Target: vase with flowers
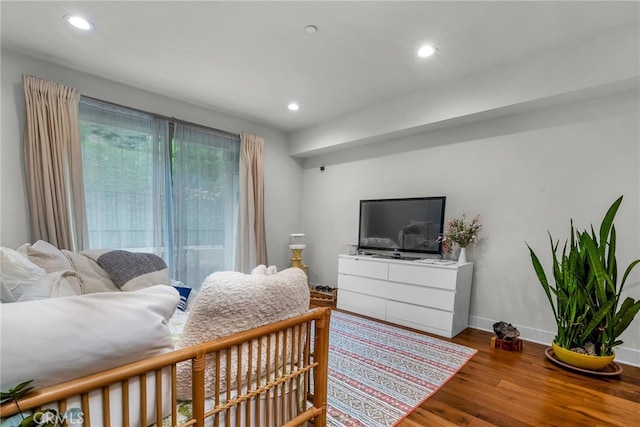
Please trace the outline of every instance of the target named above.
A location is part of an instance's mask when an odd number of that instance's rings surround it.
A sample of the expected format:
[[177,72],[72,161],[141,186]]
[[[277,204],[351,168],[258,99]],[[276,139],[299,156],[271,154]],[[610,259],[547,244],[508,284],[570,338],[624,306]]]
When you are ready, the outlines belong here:
[[445,253],[451,253],[453,248],[452,246],[455,242],[460,248],[460,253],[458,259],[458,263],[466,263],[466,247],[477,242],[479,233],[482,227],[479,215],[474,216],[469,222],[463,212],[461,217],[457,218],[453,217],[448,220],[443,234],[437,239],[441,244],[442,251]]

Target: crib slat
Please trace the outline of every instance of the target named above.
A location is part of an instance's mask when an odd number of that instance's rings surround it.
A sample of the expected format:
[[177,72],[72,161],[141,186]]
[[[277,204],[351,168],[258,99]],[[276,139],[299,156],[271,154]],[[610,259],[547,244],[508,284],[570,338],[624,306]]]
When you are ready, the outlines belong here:
[[[263,349],[263,338],[258,338],[257,361],[257,367],[256,382],[259,388],[263,377],[262,370],[262,363],[263,357],[262,353]],[[261,419],[261,404],[260,406],[261,395],[257,395],[255,402],[255,418],[259,423]],[[267,379],[265,379],[265,384],[266,386]]]
[[196,427],[204,427],[204,378],[206,352],[197,344],[196,357],[192,361],[192,397],[193,399],[192,404],[193,416],[196,422]]
[[[58,405],[59,415],[63,415],[66,413],[67,409],[67,405],[65,400],[62,400],[58,402]],[[65,418],[63,419],[62,420],[61,427],[64,427],[68,425],[67,419]]]
[[[286,396],[285,391],[286,387],[286,383],[282,383],[280,389],[280,400],[281,404],[280,417],[280,424],[284,424],[286,417]],[[283,334],[283,341],[281,349],[282,357],[282,368],[283,373],[286,373],[287,365],[287,344],[289,340],[287,338],[291,330],[287,329]]]
[[81,406],[83,413],[84,425],[87,426],[91,426],[89,399],[88,392],[86,392],[81,394]]
[[156,424],[159,425],[161,424],[163,408],[162,403],[163,399],[160,397],[163,396],[162,372],[161,368],[155,371],[155,384],[156,408],[155,406],[156,414]]
[[[237,368],[236,375],[237,375],[235,388],[238,395],[241,393],[242,387],[242,375],[243,371],[242,350],[242,346],[235,346],[236,358],[236,364]],[[240,411],[236,411],[236,419],[235,426],[240,427],[241,415]]]
[[[249,368],[253,366],[253,352],[255,344],[254,339],[248,344],[247,355],[247,381],[246,379],[247,384],[253,384],[252,370],[254,369]],[[245,424],[250,425],[255,425],[250,423],[253,421],[251,415],[251,401],[247,401],[245,405]]]
[[[231,359],[232,349],[231,347],[227,349],[226,356],[226,368],[225,372],[226,384],[226,401],[229,401],[231,398]],[[229,410],[225,410],[225,426],[230,427],[230,414]]]
[[171,401],[170,399],[171,405],[171,425],[173,426],[177,425],[177,406],[178,402],[177,395],[177,369],[176,364],[172,364],[171,367],[170,377],[171,391]]
[[[271,373],[270,369],[271,365],[271,343],[273,334],[269,334],[267,337],[266,365],[265,372],[266,382],[268,384]],[[271,415],[271,390],[266,392],[265,399],[265,419],[268,420],[267,423],[268,427],[270,425]]]
[[140,396],[140,413],[141,425],[144,426],[148,425],[147,418],[147,383],[146,379],[147,377],[146,373],[142,373],[139,377],[140,391],[139,398]]
[[[314,371],[314,386],[315,390],[313,404],[315,408],[322,409],[316,418],[316,426],[321,427],[325,427],[326,423],[327,392],[328,370],[328,363],[319,363]],[[313,356],[314,362],[321,360],[326,362],[328,360],[329,340],[329,322],[330,310],[325,318],[316,319],[315,328]]]
[[130,419],[129,396],[129,381],[130,380],[126,379],[121,382],[122,392],[122,419],[123,427],[129,427]]
[[111,426],[110,419],[110,401],[109,386],[104,386],[106,387],[102,387],[102,401],[103,423],[104,426]]
[[[299,340],[298,342],[299,335],[297,334],[299,330],[299,326],[295,326],[292,330],[292,343],[290,355],[290,371],[293,373],[296,368],[296,361],[298,354]],[[295,387],[296,392],[294,392],[294,385],[297,380],[297,376],[296,379],[291,378],[288,383],[288,388],[289,392],[287,393],[288,399],[288,409],[289,407],[287,418],[289,419],[293,418],[294,410],[298,405],[294,406],[294,401],[295,393],[297,393],[297,387]]]

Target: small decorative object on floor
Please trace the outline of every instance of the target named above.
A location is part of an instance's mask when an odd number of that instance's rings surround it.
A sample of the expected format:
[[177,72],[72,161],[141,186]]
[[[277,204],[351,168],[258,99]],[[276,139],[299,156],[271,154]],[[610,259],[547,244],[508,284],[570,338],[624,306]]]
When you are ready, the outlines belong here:
[[515,328],[512,324],[504,322],[505,321],[501,321],[493,324],[493,328],[495,333],[498,338],[503,339],[512,339],[519,338],[520,334],[517,328]]
[[313,285],[310,290],[310,305],[316,307],[328,307],[335,308],[336,304],[337,296],[337,288],[329,286],[319,285]]
[[460,253],[458,259],[458,263],[466,263],[466,248],[470,245],[477,243],[479,233],[482,227],[478,214],[468,223],[466,219],[466,214],[463,213],[461,218],[450,218],[447,223],[446,228],[443,235],[439,236],[438,240],[441,244],[441,251],[444,253],[451,253],[452,249],[452,243],[456,243],[460,248]]
[[493,324],[493,328],[496,335],[491,340],[491,347],[492,349],[496,348],[508,351],[522,351],[523,348],[522,341],[519,337],[521,333],[512,324],[501,321]]

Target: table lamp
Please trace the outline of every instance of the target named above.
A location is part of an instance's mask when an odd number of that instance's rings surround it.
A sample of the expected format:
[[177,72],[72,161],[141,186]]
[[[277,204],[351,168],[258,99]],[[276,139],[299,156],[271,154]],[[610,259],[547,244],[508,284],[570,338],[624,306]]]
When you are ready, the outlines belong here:
[[303,262],[301,253],[306,246],[306,235],[302,233],[295,233],[289,235],[289,246],[293,253],[293,257],[289,260],[291,261],[290,267],[302,269],[307,275],[308,266]]

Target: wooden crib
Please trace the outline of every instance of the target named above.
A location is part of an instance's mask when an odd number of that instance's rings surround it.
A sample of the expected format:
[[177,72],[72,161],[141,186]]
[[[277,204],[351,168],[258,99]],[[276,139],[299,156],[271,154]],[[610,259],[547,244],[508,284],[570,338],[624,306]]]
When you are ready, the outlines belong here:
[[[324,427],[326,423],[328,358],[330,308],[318,308],[302,315],[193,346],[33,391],[14,402],[5,403],[0,408],[0,417],[4,419],[20,412],[45,415],[51,420],[52,415],[45,409],[54,409],[62,425],[71,425],[129,427],[154,425],[189,426],[289,426],[310,425]],[[192,384],[191,413],[184,420],[179,420],[176,386],[176,365],[182,362],[191,364]],[[205,388],[204,374],[205,365],[216,360],[216,384],[213,390]],[[276,349],[274,355],[267,351],[266,372],[251,372],[250,366],[261,366],[259,347],[264,344]],[[221,361],[241,358],[239,352],[248,352],[249,366],[223,362],[224,372],[220,372]],[[221,378],[230,377],[235,368],[237,383],[221,382]],[[212,403],[206,408],[205,401]],[[138,386],[130,387],[134,381]],[[243,384],[239,378],[246,378]]]

